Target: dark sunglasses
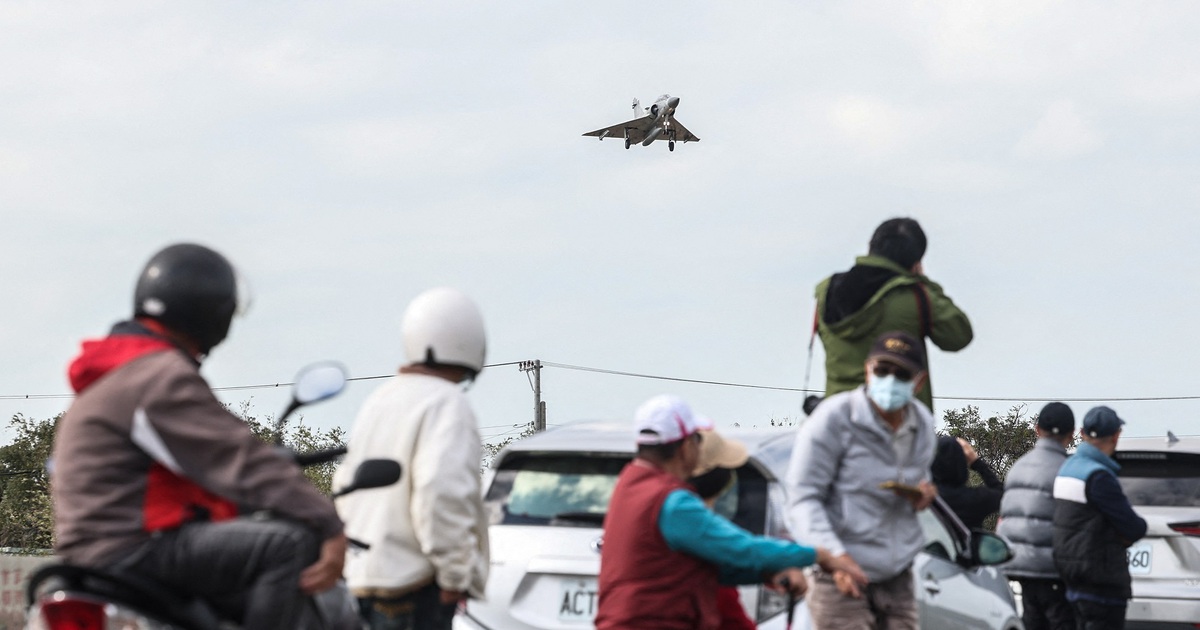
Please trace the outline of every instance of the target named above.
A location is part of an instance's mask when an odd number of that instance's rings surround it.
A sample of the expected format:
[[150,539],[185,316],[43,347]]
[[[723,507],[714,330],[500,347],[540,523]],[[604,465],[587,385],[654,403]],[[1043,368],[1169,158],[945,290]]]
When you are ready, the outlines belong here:
[[872,373],[877,377],[885,377],[893,374],[897,380],[907,382],[911,381],[914,377],[914,373],[909,370],[889,363],[879,362],[872,367]]

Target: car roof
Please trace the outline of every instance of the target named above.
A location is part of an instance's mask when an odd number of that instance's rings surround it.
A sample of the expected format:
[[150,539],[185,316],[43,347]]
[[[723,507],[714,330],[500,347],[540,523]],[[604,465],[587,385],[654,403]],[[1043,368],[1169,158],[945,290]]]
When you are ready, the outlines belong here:
[[[494,465],[504,460],[509,454],[527,452],[571,452],[601,454],[633,454],[636,449],[632,420],[582,420],[564,424],[516,441],[506,447],[496,459]],[[775,477],[782,476],[782,466],[786,466],[786,461],[779,461],[781,455],[786,457],[795,436],[795,428],[776,427],[771,429],[753,429],[735,428],[718,430],[722,437],[738,440],[746,446],[750,456],[758,462],[760,468],[767,468]]]
[[1186,436],[1180,437],[1172,444],[1166,436],[1160,437],[1123,437],[1118,440],[1117,451],[1152,451],[1200,453],[1200,436]]

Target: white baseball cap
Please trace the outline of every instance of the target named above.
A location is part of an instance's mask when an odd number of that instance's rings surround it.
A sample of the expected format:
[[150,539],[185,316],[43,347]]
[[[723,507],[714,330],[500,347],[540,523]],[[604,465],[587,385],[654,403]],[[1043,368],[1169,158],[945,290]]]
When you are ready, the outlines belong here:
[[644,402],[636,411],[634,426],[637,444],[644,445],[667,444],[681,440],[697,432],[697,419],[690,407],[682,398],[672,395],[658,395]]

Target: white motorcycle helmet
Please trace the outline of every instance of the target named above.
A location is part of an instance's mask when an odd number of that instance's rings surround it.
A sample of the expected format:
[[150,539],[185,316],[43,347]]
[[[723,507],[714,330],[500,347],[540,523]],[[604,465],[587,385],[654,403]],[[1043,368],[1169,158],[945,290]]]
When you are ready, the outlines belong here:
[[470,370],[472,379],[483,368],[486,354],[486,336],[482,316],[476,304],[466,295],[455,289],[443,287],[427,290],[414,299],[409,305],[405,313],[402,325],[405,354],[410,363],[457,366]]

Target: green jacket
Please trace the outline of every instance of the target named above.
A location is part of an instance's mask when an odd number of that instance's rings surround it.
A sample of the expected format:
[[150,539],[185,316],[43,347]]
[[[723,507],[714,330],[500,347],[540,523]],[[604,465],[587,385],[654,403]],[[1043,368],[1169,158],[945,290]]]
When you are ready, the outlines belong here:
[[[864,361],[875,339],[885,332],[900,330],[919,338],[928,337],[942,350],[957,351],[967,346],[974,336],[968,317],[943,292],[941,286],[922,275],[917,275],[882,257],[864,256],[856,258],[856,266],[849,271],[827,278],[816,287],[818,332],[826,353],[826,396],[853,389],[864,382]],[[932,380],[916,396],[932,410]],[[918,291],[923,292],[927,299],[922,300]],[[927,308],[928,316],[921,315]]]

